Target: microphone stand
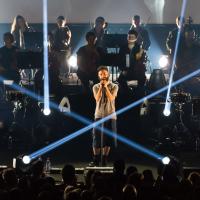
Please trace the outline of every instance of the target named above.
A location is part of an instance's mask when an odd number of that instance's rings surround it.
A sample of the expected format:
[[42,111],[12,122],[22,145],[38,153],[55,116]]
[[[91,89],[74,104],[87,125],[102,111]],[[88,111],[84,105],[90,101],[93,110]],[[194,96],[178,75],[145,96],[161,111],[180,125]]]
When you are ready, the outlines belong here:
[[[101,143],[100,158],[101,161],[99,162],[101,163],[100,165],[102,168],[103,164],[103,141],[104,137],[103,139],[104,134],[103,136],[104,132],[104,121],[101,125]],[[105,90],[104,85],[103,83],[102,86],[102,93],[103,95],[103,90]],[[104,109],[102,114],[103,116],[104,118]]]

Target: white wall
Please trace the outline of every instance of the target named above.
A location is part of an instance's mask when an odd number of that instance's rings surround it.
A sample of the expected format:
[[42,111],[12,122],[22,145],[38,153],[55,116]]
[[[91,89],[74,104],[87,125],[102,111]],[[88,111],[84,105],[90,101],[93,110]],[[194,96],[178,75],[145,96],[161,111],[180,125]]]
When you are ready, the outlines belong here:
[[[131,16],[135,14],[141,15],[144,23],[145,23],[149,20],[150,23],[174,23],[174,19],[180,13],[182,0],[48,0],[49,14],[49,22],[53,22],[58,15],[62,15],[67,16],[70,22],[86,22],[93,21],[96,17],[100,15],[105,17],[108,22],[119,23],[125,23],[130,22]],[[0,23],[10,23],[17,14],[21,14],[26,18],[28,22],[35,23],[42,23],[42,0],[0,0]],[[188,0],[186,15],[191,15],[194,19],[195,23],[200,23],[200,15],[199,11],[200,5],[200,0]]]

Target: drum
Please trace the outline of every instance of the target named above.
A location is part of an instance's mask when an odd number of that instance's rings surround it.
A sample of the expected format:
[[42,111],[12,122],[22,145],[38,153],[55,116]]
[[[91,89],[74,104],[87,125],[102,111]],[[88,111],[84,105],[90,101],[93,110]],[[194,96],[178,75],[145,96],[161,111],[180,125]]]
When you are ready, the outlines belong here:
[[172,103],[179,104],[183,104],[192,102],[191,101],[191,97],[190,93],[186,93],[183,92],[179,93],[172,93],[171,95],[171,99]]
[[7,91],[6,92],[6,99],[9,101],[23,101],[24,97],[24,94],[22,92],[14,90],[9,90]]

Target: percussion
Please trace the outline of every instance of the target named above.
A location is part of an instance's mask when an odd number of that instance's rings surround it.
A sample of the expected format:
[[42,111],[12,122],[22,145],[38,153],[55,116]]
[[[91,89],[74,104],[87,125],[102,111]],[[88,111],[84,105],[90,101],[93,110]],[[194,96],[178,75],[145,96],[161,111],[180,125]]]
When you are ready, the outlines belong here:
[[191,102],[191,97],[190,93],[187,93],[181,92],[179,93],[172,93],[171,95],[171,99],[172,103],[179,104],[183,104]]
[[6,93],[6,99],[9,101],[23,101],[24,97],[24,94],[22,92],[14,90],[7,90]]

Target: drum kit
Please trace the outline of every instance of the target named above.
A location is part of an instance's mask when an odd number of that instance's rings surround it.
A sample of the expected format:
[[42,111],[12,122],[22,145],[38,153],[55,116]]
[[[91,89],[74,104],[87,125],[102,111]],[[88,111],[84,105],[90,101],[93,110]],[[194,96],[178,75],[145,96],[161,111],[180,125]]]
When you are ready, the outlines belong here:
[[25,121],[29,118],[28,114],[29,110],[33,110],[33,108],[36,104],[37,106],[37,101],[33,101],[31,97],[25,93],[26,90],[31,91],[32,89],[33,88],[27,85],[24,85],[21,83],[18,85],[14,83],[12,84],[4,84],[4,92],[3,90],[4,96],[4,102],[6,102],[11,105],[13,109],[11,111],[12,117],[13,115],[13,120],[12,124],[18,124],[22,127],[22,123],[27,125]]
[[190,103],[192,99],[190,93],[186,93],[181,91],[180,92],[174,93],[171,94],[171,100],[175,105],[179,105],[179,106],[183,105],[187,103]]
[[191,103],[191,95],[180,90],[176,93],[172,93],[171,96],[171,102],[174,104],[175,108],[175,112],[176,120],[173,129],[172,129],[176,136],[177,141],[174,143],[185,144],[187,139],[191,133],[190,132],[187,126],[188,125],[185,125],[183,118],[184,115],[189,115],[192,113],[185,113],[189,111],[186,109]]
[[170,95],[171,111],[172,113],[170,117],[165,117],[159,112],[163,112],[165,102],[163,98],[156,98],[149,101],[150,110],[149,111],[150,119],[152,120],[151,115],[155,118],[157,117],[154,122],[153,132],[157,135],[157,139],[152,139],[152,141],[156,141],[155,146],[156,149],[164,149],[168,145],[173,143],[174,147],[178,148],[180,151],[180,147],[184,149],[190,149],[194,150],[199,153],[200,149],[200,97],[195,97],[188,93],[180,89],[176,89],[178,90]]
[[187,104],[191,104],[192,105],[191,116],[200,117],[200,97],[196,96],[194,96],[192,97],[190,93],[182,92],[184,91],[178,91],[180,92],[172,93],[171,96],[171,102],[174,103],[175,106],[177,111],[180,112],[182,112],[183,105]]
[[6,93],[6,100],[8,101],[15,102],[19,102],[17,101],[22,102],[24,99],[24,95],[25,97],[24,93],[20,92],[21,91],[11,90],[7,90]]

